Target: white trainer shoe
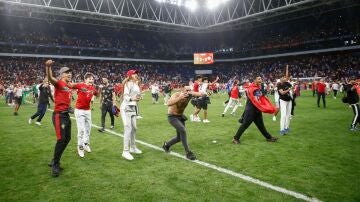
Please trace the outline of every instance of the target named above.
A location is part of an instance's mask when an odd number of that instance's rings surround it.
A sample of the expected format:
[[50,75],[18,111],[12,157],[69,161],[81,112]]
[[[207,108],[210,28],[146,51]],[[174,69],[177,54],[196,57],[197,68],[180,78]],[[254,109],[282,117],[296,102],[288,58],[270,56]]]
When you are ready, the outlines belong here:
[[134,148],[130,148],[130,153],[141,154],[142,154],[142,151],[136,147]]
[[131,161],[132,160],[135,158],[129,153],[131,152],[128,151],[123,151],[122,156],[124,158]]
[[89,153],[91,152],[91,150],[89,144],[85,144],[84,146],[84,150]]
[[194,116],[194,121],[197,122],[201,122],[201,120],[199,116],[195,117]]
[[204,119],[203,122],[204,123],[208,123],[211,122],[207,119]]
[[194,121],[194,117],[192,113],[189,117],[190,117],[190,121]]
[[275,122],[276,120],[276,116],[273,116],[272,120]]
[[41,123],[37,121],[36,120],[35,124],[41,126]]
[[32,119],[30,118],[29,117],[28,123],[31,124],[32,123]]
[[78,148],[77,148],[79,156],[82,158],[84,157],[84,147],[82,146],[78,146]]
[[137,118],[135,119],[142,119],[143,117],[139,115],[135,117]]

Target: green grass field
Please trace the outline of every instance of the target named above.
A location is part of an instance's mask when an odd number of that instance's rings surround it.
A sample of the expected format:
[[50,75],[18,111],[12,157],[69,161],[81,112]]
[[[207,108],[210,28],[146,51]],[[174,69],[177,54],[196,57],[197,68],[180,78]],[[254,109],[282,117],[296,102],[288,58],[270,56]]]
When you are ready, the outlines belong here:
[[[40,126],[27,124],[28,119],[36,110],[36,105],[24,104],[19,112],[19,116],[13,116],[12,109],[2,102],[0,106],[0,177],[0,201],[302,201],[293,197],[177,157],[140,144],[136,144],[145,153],[136,156],[134,161],[129,162],[121,157],[123,139],[110,133],[101,134],[94,127],[91,136],[92,153],[88,154],[82,160],[78,157],[76,147],[76,122],[72,120],[72,139],[64,153],[62,160],[63,173],[57,178],[52,178],[47,163],[51,160],[56,139],[54,129],[51,122],[51,112],[47,112]],[[242,137],[240,146],[231,144],[232,137],[239,126],[238,119],[244,109],[239,107],[236,118],[230,115],[221,118],[225,96],[214,95],[209,110],[209,124],[187,122],[188,139],[190,147],[201,161],[258,179],[265,182],[324,201],[360,201],[360,132],[349,132],[349,125],[353,115],[352,110],[339,99],[335,100],[328,96],[326,109],[316,107],[315,98],[306,92],[298,99],[294,118],[291,123],[291,134],[284,136],[279,136],[279,121],[273,122],[270,115],[264,115],[265,124],[270,133],[280,138],[277,143],[268,143],[253,124]],[[137,139],[160,147],[164,141],[175,135],[175,131],[167,121],[167,108],[161,103],[155,105],[151,104],[150,95],[146,94],[140,105],[141,115],[145,118],[138,121],[138,132]],[[97,103],[92,115],[94,124],[100,125],[100,111]],[[122,133],[121,119],[117,117],[114,131]],[[171,149],[181,155],[185,154],[180,143]],[[187,116],[192,112],[193,107],[189,105],[186,111]],[[109,126],[109,117],[105,122]]]

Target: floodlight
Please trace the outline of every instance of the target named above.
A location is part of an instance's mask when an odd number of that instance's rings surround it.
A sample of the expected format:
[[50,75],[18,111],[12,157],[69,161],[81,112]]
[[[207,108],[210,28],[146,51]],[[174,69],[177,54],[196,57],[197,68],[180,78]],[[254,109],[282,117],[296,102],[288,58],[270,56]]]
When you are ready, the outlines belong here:
[[185,3],[185,7],[189,8],[191,11],[195,11],[198,7],[198,2],[195,0],[187,0]]

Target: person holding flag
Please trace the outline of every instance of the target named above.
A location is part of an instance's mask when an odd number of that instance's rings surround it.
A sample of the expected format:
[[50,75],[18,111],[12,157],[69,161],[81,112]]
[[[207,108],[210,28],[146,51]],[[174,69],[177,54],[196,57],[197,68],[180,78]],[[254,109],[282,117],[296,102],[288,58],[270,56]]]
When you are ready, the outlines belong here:
[[261,88],[262,78],[259,76],[257,76],[253,83],[249,85],[246,89],[247,96],[247,100],[244,112],[242,116],[239,121],[241,125],[233,138],[232,143],[235,144],[240,144],[240,137],[244,132],[251,124],[253,121],[257,127],[268,142],[277,142],[278,138],[271,136],[265,127],[263,121],[262,112],[272,114],[277,110],[271,103],[266,96],[262,95]]

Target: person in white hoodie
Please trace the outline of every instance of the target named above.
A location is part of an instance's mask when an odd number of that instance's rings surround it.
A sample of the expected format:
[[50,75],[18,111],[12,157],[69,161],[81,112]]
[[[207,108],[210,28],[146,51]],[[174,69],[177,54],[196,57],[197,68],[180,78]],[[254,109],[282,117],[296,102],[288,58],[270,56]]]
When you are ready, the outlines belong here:
[[127,78],[123,82],[123,99],[120,108],[121,115],[124,127],[124,141],[122,157],[128,160],[133,160],[134,158],[130,153],[140,154],[143,152],[136,147],[135,143],[136,129],[137,129],[136,122],[136,118],[138,110],[137,105],[141,97],[141,92],[140,88],[138,84],[139,77],[138,76],[138,71],[134,70],[129,70],[127,73]]

